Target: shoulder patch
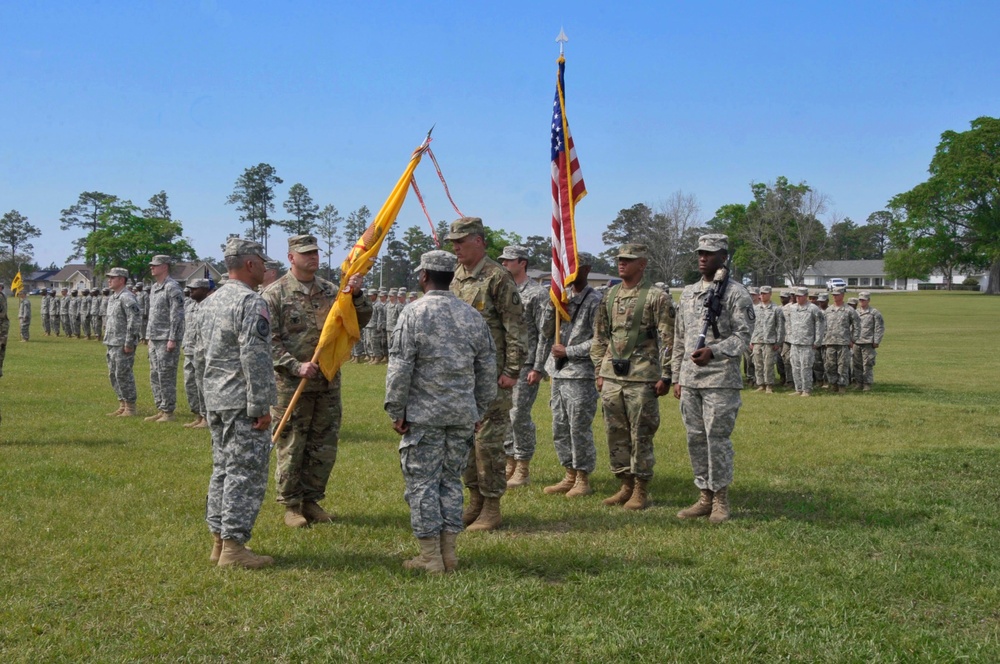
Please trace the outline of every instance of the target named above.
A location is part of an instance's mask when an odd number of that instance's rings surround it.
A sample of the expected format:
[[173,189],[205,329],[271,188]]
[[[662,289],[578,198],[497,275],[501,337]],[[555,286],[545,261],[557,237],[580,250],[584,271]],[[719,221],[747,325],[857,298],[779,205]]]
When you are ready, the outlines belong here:
[[259,336],[264,339],[269,340],[271,335],[270,330],[270,322],[263,316],[259,315],[255,324],[255,330],[258,335]]
[[750,321],[755,321],[756,317],[753,304],[751,304],[745,308],[746,313],[747,317]]
[[511,300],[513,305],[517,305],[521,304],[521,299],[518,292],[515,290],[513,291],[512,292],[512,296]]

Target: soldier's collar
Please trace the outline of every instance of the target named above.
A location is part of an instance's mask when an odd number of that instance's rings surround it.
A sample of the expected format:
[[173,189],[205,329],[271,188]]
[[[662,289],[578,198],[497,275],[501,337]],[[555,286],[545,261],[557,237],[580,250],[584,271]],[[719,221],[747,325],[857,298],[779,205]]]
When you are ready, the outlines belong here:
[[480,262],[475,265],[471,270],[467,269],[462,266],[461,267],[466,270],[468,275],[474,277],[478,276],[483,269],[489,259],[489,255],[484,255]]

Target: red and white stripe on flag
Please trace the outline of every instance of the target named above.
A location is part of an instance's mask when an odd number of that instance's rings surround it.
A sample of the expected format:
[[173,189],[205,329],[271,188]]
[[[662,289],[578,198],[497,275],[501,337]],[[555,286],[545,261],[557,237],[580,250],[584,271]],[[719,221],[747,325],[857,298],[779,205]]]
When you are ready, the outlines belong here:
[[551,171],[553,204],[552,223],[552,261],[550,297],[556,309],[564,320],[570,320],[567,309],[568,295],[565,291],[577,277],[578,261],[574,216],[575,206],[587,193],[565,112],[564,73],[565,59],[560,55],[551,131]]

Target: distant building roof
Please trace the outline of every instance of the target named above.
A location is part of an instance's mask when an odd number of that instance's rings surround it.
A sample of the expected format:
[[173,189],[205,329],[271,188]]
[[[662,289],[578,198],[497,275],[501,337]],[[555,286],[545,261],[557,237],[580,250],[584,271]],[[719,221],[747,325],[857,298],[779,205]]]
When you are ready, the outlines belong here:
[[841,277],[839,278],[883,276],[885,272],[884,267],[884,260],[878,259],[871,260],[843,260],[819,261],[804,271],[804,276],[816,276],[826,278]]
[[55,282],[67,282],[74,274],[78,272],[89,280],[92,278],[92,272],[89,266],[85,264],[68,264],[48,279]]
[[54,275],[58,274],[59,270],[45,269],[47,270],[42,270],[31,273],[24,281],[50,281]]

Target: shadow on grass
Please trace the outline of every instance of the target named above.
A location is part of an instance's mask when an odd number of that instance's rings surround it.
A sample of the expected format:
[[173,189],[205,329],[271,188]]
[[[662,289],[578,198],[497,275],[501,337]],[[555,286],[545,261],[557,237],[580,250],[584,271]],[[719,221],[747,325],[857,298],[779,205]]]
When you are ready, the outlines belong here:
[[864,526],[883,528],[909,527],[931,517],[926,509],[886,508],[883,502],[866,491],[864,499],[845,494],[824,490],[782,491],[741,487],[730,495],[736,521],[770,522],[784,520],[795,520],[829,528]]
[[100,439],[96,438],[70,439],[55,438],[41,439],[34,438],[30,439],[15,438],[9,439],[0,439],[0,447],[62,447],[66,446],[75,447],[97,448],[101,447],[124,446],[130,443],[126,439],[111,439],[106,438]]

